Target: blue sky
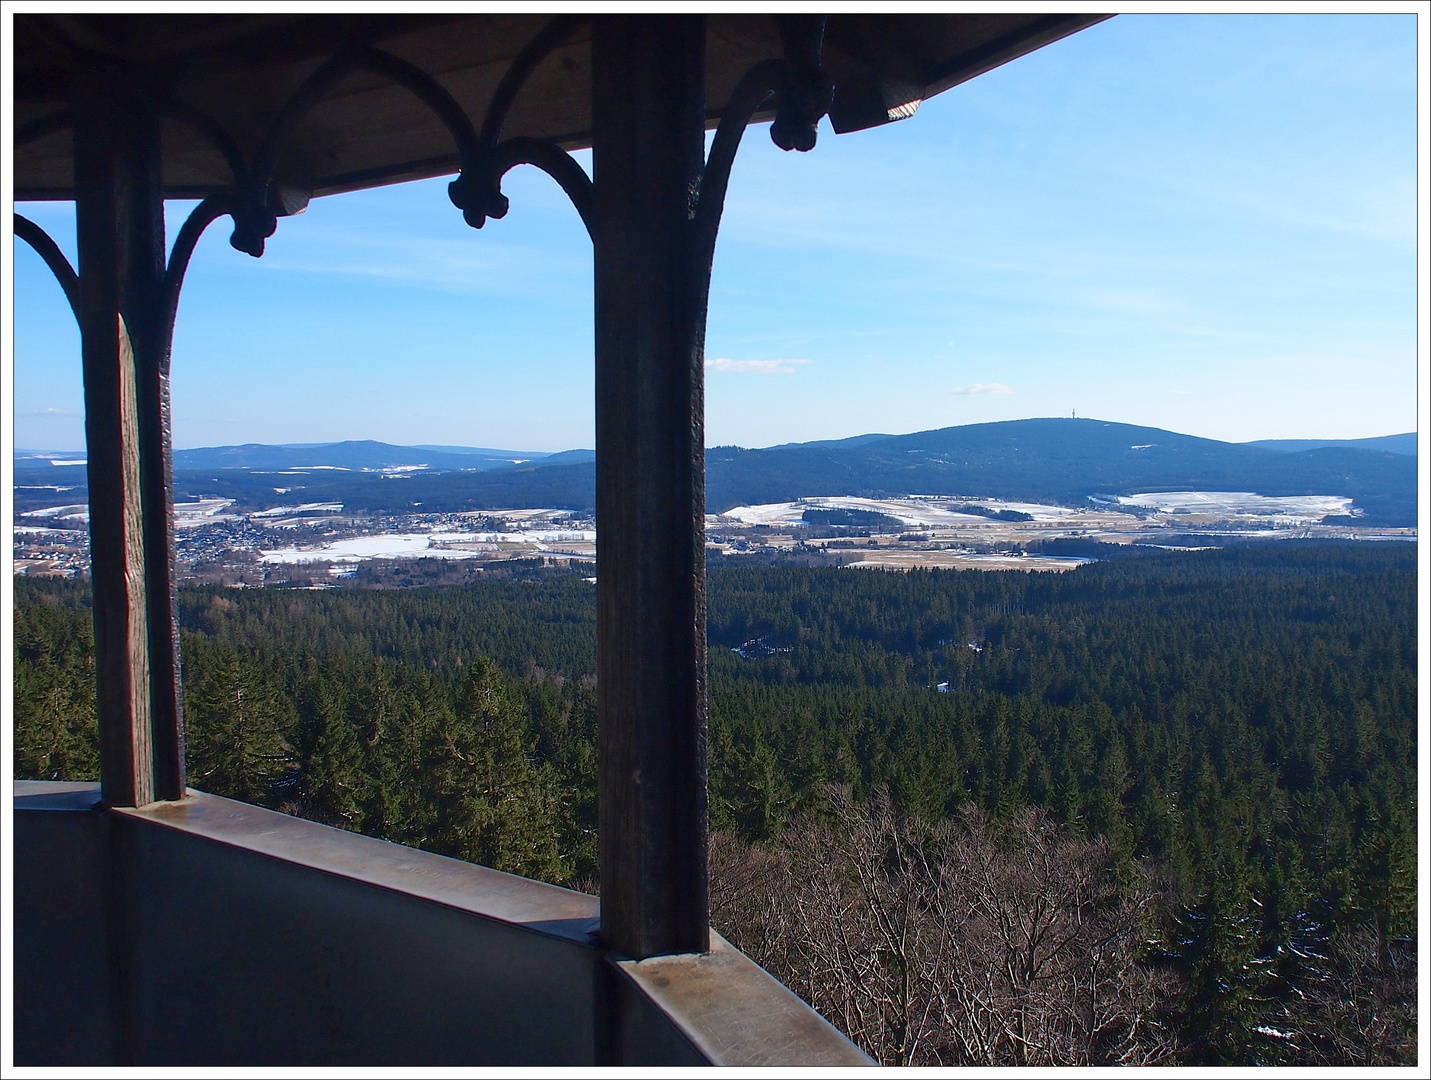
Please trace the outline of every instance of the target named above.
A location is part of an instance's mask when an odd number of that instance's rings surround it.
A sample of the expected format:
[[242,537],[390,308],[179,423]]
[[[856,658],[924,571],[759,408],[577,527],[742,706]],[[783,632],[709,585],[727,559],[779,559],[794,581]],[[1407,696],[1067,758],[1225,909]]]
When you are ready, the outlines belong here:
[[[911,120],[843,137],[824,129],[811,154],[782,154],[761,126],[748,131],[734,170],[715,265],[707,343],[707,443],[751,446],[1035,416],[1079,414],[1231,440],[1283,437],[1352,438],[1416,428],[1416,45],[1414,16],[1120,16],[927,101]],[[439,180],[317,200],[303,216],[283,221],[261,261],[231,250],[225,221],[210,227],[189,270],[174,342],[175,446],[361,439],[551,450],[593,445],[591,249],[577,217],[553,183],[529,169],[507,176],[512,213],[478,232],[465,228]],[[25,244],[15,243],[15,445],[56,450],[83,445],[78,336],[58,288]],[[71,206],[30,204],[17,208],[41,223],[74,258]],[[171,204],[171,238],[189,205]]]

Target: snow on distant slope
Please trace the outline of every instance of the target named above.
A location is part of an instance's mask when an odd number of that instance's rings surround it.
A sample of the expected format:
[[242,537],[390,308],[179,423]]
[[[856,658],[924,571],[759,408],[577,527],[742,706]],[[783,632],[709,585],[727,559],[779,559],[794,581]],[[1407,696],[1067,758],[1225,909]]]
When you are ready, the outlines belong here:
[[932,527],[962,525],[986,521],[984,516],[959,512],[949,507],[963,501],[974,501],[993,510],[1008,510],[1028,514],[1033,521],[1054,521],[1078,515],[1081,511],[1071,508],[1051,505],[941,496],[913,496],[903,499],[877,499],[857,497],[832,496],[808,498],[790,502],[735,507],[713,518],[738,521],[747,525],[802,525],[805,511],[813,509],[846,509],[882,514],[912,526]]
[[1328,495],[1269,497],[1247,492],[1219,492],[1181,491],[1177,492],[1151,492],[1119,497],[1119,502],[1125,505],[1144,507],[1171,514],[1209,515],[1233,518],[1266,519],[1287,523],[1320,521],[1328,516],[1354,514],[1351,498]]

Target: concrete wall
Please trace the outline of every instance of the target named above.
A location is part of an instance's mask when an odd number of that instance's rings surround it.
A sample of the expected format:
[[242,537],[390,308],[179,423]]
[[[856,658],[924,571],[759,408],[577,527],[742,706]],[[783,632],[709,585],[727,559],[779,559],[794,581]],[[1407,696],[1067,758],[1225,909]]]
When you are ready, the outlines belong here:
[[15,782],[15,1064],[330,1065],[868,1063],[855,1047],[751,962],[720,940],[709,956],[663,958],[638,964],[604,954],[595,939],[599,913],[595,898],[203,794],[138,810],[100,810],[95,786]]

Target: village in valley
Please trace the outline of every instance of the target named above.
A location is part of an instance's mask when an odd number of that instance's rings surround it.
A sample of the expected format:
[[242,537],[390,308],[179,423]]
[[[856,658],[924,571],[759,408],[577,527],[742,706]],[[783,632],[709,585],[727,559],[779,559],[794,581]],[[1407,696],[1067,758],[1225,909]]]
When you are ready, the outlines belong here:
[[[737,507],[706,517],[707,557],[732,565],[744,562],[898,569],[931,568],[1065,571],[1094,559],[1102,543],[1181,549],[1294,539],[1411,540],[1415,529],[1358,525],[1349,499],[1336,496],[1269,497],[1235,492],[1167,492],[1118,497],[1074,507],[977,497],[914,495],[902,498],[815,497],[780,503]],[[202,497],[175,503],[176,555],[180,581],[241,587],[452,584],[483,574],[507,575],[542,568],[563,568],[595,575],[597,523],[591,513],[549,508],[497,509],[455,513],[355,513],[336,502],[295,502],[240,513],[231,499]],[[88,511],[85,503],[67,503],[56,486],[52,505],[17,512],[13,536],[16,572],[37,576],[86,576],[89,557]]]

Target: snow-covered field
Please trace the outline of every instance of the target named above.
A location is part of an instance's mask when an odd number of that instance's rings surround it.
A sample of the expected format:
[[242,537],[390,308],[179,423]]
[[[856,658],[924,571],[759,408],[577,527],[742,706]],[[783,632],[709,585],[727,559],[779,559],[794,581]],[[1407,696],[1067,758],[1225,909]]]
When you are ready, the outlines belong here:
[[770,525],[793,526],[802,524],[803,513],[810,509],[843,509],[880,513],[899,520],[907,525],[930,528],[966,526],[990,520],[982,516],[964,513],[951,508],[961,503],[975,503],[993,510],[1008,510],[1029,514],[1034,521],[1057,522],[1080,516],[1088,511],[1069,507],[974,498],[935,496],[914,496],[901,499],[874,499],[855,497],[813,497],[791,502],[735,507],[719,515],[707,515],[708,524],[718,525],[724,522],[738,522],[745,525]]
[[1185,492],[1153,492],[1118,497],[1121,504],[1148,508],[1172,515],[1196,515],[1243,519],[1254,519],[1279,523],[1317,523],[1327,516],[1352,514],[1353,499],[1345,497],[1326,495],[1280,497],[1269,497],[1247,492]]
[[572,516],[569,511],[539,508],[533,509],[500,509],[468,512],[461,516],[477,519],[488,518],[514,522],[548,522],[568,519]]
[[88,503],[44,508],[25,512],[20,515],[21,517],[38,519],[51,518],[59,519],[72,518],[88,521]]
[[174,503],[174,521],[177,529],[194,528],[220,521],[235,520],[235,515],[221,513],[224,509],[233,504],[234,500],[225,498],[213,498]]
[[323,561],[352,563],[374,558],[403,558],[424,557],[464,559],[473,557],[478,553],[473,550],[455,550],[432,546],[432,537],[427,534],[389,534],[344,539],[316,548],[286,548],[261,552],[261,560],[266,563],[283,564]]
[[850,568],[874,568],[903,570],[940,568],[966,570],[1019,570],[1033,572],[1063,572],[1086,564],[1092,560],[1073,557],[994,553],[979,553],[945,550],[912,550],[900,548],[882,548],[860,553],[860,560],[844,564]]
[[538,529],[507,532],[474,532],[435,529],[425,532],[389,533],[338,540],[318,547],[277,549],[260,552],[264,563],[287,564],[327,560],[339,564],[352,564],[368,559],[428,558],[467,559],[481,555],[525,549],[535,553],[594,554],[596,531],[575,529]]
[[1132,524],[1134,508],[1176,518],[1191,516],[1272,526],[1318,523],[1327,516],[1356,515],[1351,498],[1328,495],[1269,497],[1247,492],[1188,491],[1184,492],[1151,492],[1118,498],[1125,511],[995,500],[976,497],[914,496],[899,498],[819,497],[779,503],[735,507],[719,515],[707,515],[708,526],[733,525],[797,528],[803,525],[803,515],[809,509],[844,509],[879,513],[898,520],[907,526],[928,529],[964,529],[974,525],[989,525],[989,518],[959,512],[960,503],[975,503],[995,511],[1006,510],[1029,515],[1032,524],[1076,526],[1084,522],[1108,525],[1123,517]]

